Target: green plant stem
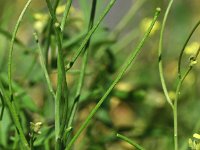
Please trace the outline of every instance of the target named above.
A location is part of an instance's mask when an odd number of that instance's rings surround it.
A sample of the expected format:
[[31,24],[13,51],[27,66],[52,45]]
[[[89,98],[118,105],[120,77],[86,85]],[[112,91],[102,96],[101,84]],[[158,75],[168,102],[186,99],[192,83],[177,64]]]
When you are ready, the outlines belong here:
[[11,102],[13,100],[13,96],[12,83],[12,68],[13,52],[14,44],[16,37],[17,32],[19,28],[21,22],[26,11],[32,0],[28,0],[23,9],[20,15],[14,28],[14,31],[13,32],[11,41],[9,51],[8,66],[8,72],[9,86],[9,90],[10,98]]
[[[58,50],[58,57],[57,61],[58,73],[56,98],[55,105],[55,125],[56,145],[56,149],[59,150],[62,148],[62,144],[61,141],[64,130],[65,124],[67,124],[68,100],[68,89],[65,71],[63,54],[62,47],[62,34],[61,32],[59,23],[57,21],[56,16],[49,0],[46,0],[47,5],[51,16],[54,23],[54,29],[56,37],[57,46]],[[62,100],[62,95],[64,96],[64,100]]]
[[[178,149],[178,119],[177,112],[178,108],[177,106],[180,93],[180,89],[182,85],[183,82],[189,73],[192,69],[193,68],[193,64],[190,64],[193,62],[190,62],[188,69],[186,71],[181,78],[178,78],[178,82],[176,90],[176,98],[174,102],[173,110],[174,124],[174,135],[175,149],[179,150]],[[194,57],[191,61],[197,61],[196,60],[199,54],[200,50],[200,48],[199,48]],[[179,58],[180,61],[181,57],[181,55]]]
[[[119,39],[118,38],[120,34],[127,26],[132,20],[135,15],[142,6],[146,1],[147,0],[137,0],[132,6],[130,9],[120,21],[113,30],[108,36],[109,37],[105,40],[109,40],[114,41],[118,40],[120,41],[118,43],[113,45],[112,49],[115,54],[119,52],[125,46],[130,42],[130,39],[132,42],[132,37],[136,37],[136,34],[135,34],[131,36],[131,33],[129,33],[122,39],[119,40]],[[97,58],[101,58],[105,51],[109,46],[112,46],[111,44],[115,43],[113,42],[109,43],[107,43],[104,45],[98,50],[99,52],[97,56]],[[136,30],[131,31],[133,32]],[[126,41],[123,41],[124,40]],[[120,45],[121,44],[123,45]]]
[[51,93],[54,100],[56,100],[56,96],[54,92],[53,88],[51,84],[49,76],[45,65],[45,62],[41,46],[40,45],[38,37],[36,33],[34,33],[34,35],[38,48],[40,60],[40,63],[45,76],[46,81],[50,92]]
[[13,121],[17,130],[18,135],[19,133],[20,140],[22,144],[25,149],[26,150],[30,150],[30,148],[27,141],[25,136],[21,125],[19,120],[17,111],[14,106],[12,102],[10,101],[9,97],[6,93],[6,91],[5,91],[1,81],[0,79],[0,94],[1,94],[3,99],[7,106]]
[[124,141],[125,141],[133,146],[137,149],[140,150],[144,150],[144,148],[143,148],[139,145],[130,139],[120,134],[117,134],[116,136]]
[[3,117],[4,111],[5,106],[2,94],[0,92],[0,97],[2,108],[1,109],[0,120],[1,122]]
[[114,81],[113,82],[103,96],[92,110],[77,132],[76,133],[70,142],[67,146],[65,150],[70,150],[73,144],[77,139],[82,132],[87,126],[91,120],[92,118],[95,114],[102,104],[106,99],[112,90],[118,82],[122,77],[128,68],[136,57],[140,51],[144,44],[144,43],[149,35],[160,13],[160,8],[157,8],[156,11],[154,18],[150,26],[144,36],[139,44],[136,48],[135,51],[132,52],[123,65]]
[[66,21],[67,18],[69,13],[72,2],[72,0],[68,0],[66,4],[63,16],[61,23],[60,29],[61,27],[61,32],[63,33]]
[[191,32],[185,42],[182,49],[181,50],[180,57],[179,55],[178,68],[178,73],[180,79],[181,77],[181,63],[183,54],[186,47],[189,41],[196,30],[200,24],[200,19],[193,28]]
[[[62,49],[61,39],[57,29],[55,29],[56,31],[56,35],[58,46],[58,60],[57,64],[58,68],[58,85],[57,94],[57,102],[56,107],[58,112],[56,113],[60,113],[59,110],[60,108],[62,111],[61,115],[57,114],[58,115],[57,117],[61,116],[62,114],[62,118],[61,120],[62,122],[58,121],[61,119],[57,120],[57,124],[59,127],[58,130],[55,132],[59,135],[57,135],[57,139],[60,138],[60,139],[62,138],[61,136],[63,132],[65,124],[67,124],[66,119],[67,121],[68,104],[68,89],[66,77],[64,65],[64,61]],[[62,97],[62,93],[64,96],[64,101],[61,103],[60,104]],[[61,123],[61,129],[59,129],[60,127],[60,125],[59,126],[58,123],[60,124]],[[59,146],[59,143],[58,144]]]
[[[28,0],[23,9],[18,19],[13,31],[11,41],[9,50],[8,67],[8,71],[9,89],[9,95],[10,96],[4,95],[4,100],[5,100],[11,115],[13,119],[13,121],[18,131],[18,133],[20,137],[20,139],[25,149],[29,150],[30,149],[27,141],[23,132],[22,127],[19,120],[17,112],[14,105],[12,101],[13,99],[12,79],[12,66],[13,54],[14,44],[16,37],[17,32],[19,28],[21,22],[26,11],[32,0]],[[6,93],[5,92],[1,83],[0,82],[1,93],[2,95]]]
[[[68,126],[69,128],[72,124],[77,108],[81,93],[82,88],[84,83],[84,79],[86,71],[86,67],[88,62],[88,50],[90,43],[90,39],[89,39],[87,44],[86,45],[84,50],[84,54],[82,62],[81,70],[79,79],[77,88],[75,97],[74,102],[72,106],[71,112],[69,120]],[[88,32],[92,29],[94,22],[96,10],[96,6],[97,0],[93,0],[92,5],[92,7],[90,15],[90,19],[88,27]]]
[[79,40],[80,42],[82,38],[83,40],[84,36],[85,38],[86,32],[82,32],[78,34],[66,41],[63,41],[63,48],[67,48],[79,42]]
[[166,23],[168,16],[170,10],[173,3],[173,0],[170,0],[169,5],[168,3],[167,9],[165,13],[161,28],[159,43],[159,48],[158,52],[159,60],[158,59],[159,63],[158,61],[159,65],[159,73],[162,87],[166,98],[168,103],[169,103],[172,109],[173,109],[173,105],[171,99],[170,99],[166,84],[165,82],[163,70],[162,59],[163,43],[163,37],[166,24]]
[[[45,57],[45,62],[47,70],[48,70],[48,54],[49,48],[51,41],[51,37],[52,33],[53,25],[54,22],[52,18],[50,18],[47,28],[48,32],[47,33],[46,41],[44,49]],[[57,7],[60,1],[61,0],[55,0],[54,3],[53,8],[52,9],[54,15],[56,11],[56,9]]]
[[80,46],[74,55],[69,63],[67,64],[66,69],[67,70],[68,70],[72,67],[74,63],[77,59],[78,57],[81,53],[88,42],[90,38],[99,26],[102,21],[110,10],[114,4],[115,4],[116,0],[111,0],[107,7],[106,8],[102,15],[98,21],[93,27],[87,34]]

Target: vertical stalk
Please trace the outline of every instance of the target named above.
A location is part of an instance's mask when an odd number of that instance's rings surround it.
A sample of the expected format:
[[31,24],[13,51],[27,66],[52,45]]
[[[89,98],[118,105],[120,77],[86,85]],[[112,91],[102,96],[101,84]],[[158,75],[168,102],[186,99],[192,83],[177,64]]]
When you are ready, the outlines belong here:
[[73,0],[68,0],[66,4],[65,10],[63,15],[60,28],[61,28],[61,32],[63,33],[66,21],[67,18],[71,7],[72,1]]
[[13,53],[15,38],[20,25],[24,15],[26,11],[32,0],[28,0],[23,9],[20,15],[14,28],[14,31],[13,32],[11,41],[9,51],[8,66],[8,74],[9,84],[9,88],[10,100],[13,100],[13,96],[12,83],[12,65]]
[[20,122],[18,115],[18,113],[13,104],[10,100],[8,95],[6,93],[6,91],[5,91],[1,81],[0,79],[0,93],[7,106],[13,121],[16,128],[17,132],[19,135],[20,140],[25,150],[30,150],[30,148],[27,141],[25,136],[21,125]]
[[[9,91],[9,96],[5,95],[4,96],[4,98],[8,107],[9,110],[14,123],[19,135],[21,141],[25,149],[29,150],[30,148],[27,141],[25,136],[21,125],[18,117],[18,113],[16,109],[15,108],[13,100],[13,96],[12,81],[12,66],[13,54],[14,44],[17,33],[18,30],[24,15],[32,0],[28,0],[23,9],[20,15],[14,28],[10,45],[9,52],[8,65],[8,69]],[[5,94],[5,92],[1,83],[0,84],[0,91],[2,95]]]
[[[79,79],[76,93],[74,100],[74,101],[71,111],[69,120],[67,128],[68,126],[69,128],[72,124],[78,104],[80,98],[81,92],[83,86],[84,80],[86,69],[87,64],[88,60],[88,52],[89,54],[88,50],[90,43],[90,39],[89,39],[84,49],[84,54],[82,62],[81,70]],[[88,32],[92,29],[94,22],[96,10],[96,6],[97,0],[93,0],[92,4],[92,8],[91,10],[89,23],[88,28]]]
[[166,11],[164,15],[164,18],[162,23],[160,35],[159,46],[158,54],[159,60],[158,59],[159,63],[158,61],[159,65],[159,73],[162,87],[166,98],[168,103],[169,103],[172,109],[173,109],[173,105],[171,99],[170,99],[166,84],[165,82],[163,70],[162,58],[163,44],[163,40],[164,32],[166,24],[166,23],[168,16],[170,10],[173,3],[173,0],[170,0],[170,1],[167,7]]
[[[62,47],[62,39],[63,33],[61,32],[60,25],[57,21],[56,15],[54,10],[51,4],[50,0],[46,0],[47,5],[54,25],[53,25],[56,37],[57,46],[58,52],[57,64],[58,70],[57,88],[55,106],[55,133],[56,145],[56,149],[58,150],[62,149],[62,145],[63,145],[61,141],[62,137],[62,133],[64,130],[64,125],[66,124],[68,108],[68,89],[65,71],[63,54]],[[68,10],[67,8],[66,11]],[[61,97],[63,96],[64,98]]]
[[[44,49],[45,57],[45,62],[47,70],[48,70],[48,55],[49,47],[51,42],[51,38],[53,26],[54,22],[52,18],[49,20],[49,22],[47,28],[47,34],[46,41]],[[60,1],[61,0],[55,0],[54,3],[54,4],[52,9],[55,14],[56,10],[56,9]]]

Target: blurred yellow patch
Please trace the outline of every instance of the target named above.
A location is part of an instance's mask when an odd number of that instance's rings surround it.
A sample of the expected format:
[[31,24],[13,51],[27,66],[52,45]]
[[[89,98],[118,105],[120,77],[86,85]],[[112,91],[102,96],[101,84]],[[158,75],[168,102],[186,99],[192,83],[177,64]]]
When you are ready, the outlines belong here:
[[65,9],[65,5],[60,5],[62,6],[58,6],[56,10],[56,14],[59,15],[63,13]]
[[193,137],[200,140],[200,135],[196,133],[194,135],[193,133]]
[[133,85],[131,83],[125,82],[119,82],[115,87],[115,89],[126,92],[131,92],[129,91],[133,90]]
[[185,50],[185,53],[189,55],[195,54],[199,48],[200,46],[198,42],[193,42],[187,46]]
[[195,75],[192,71],[191,73],[189,73],[185,79],[185,81],[184,82],[189,85],[193,85],[195,82]]
[[43,13],[35,13],[33,16],[35,20],[39,21],[46,20],[48,19],[48,15]]
[[35,13],[33,16],[36,21],[35,21],[33,26],[35,30],[39,33],[41,33],[43,30],[48,20],[49,16],[47,14],[41,13]]
[[[140,28],[142,32],[146,32],[151,24],[153,20],[153,18],[145,18],[141,21],[140,26]],[[160,22],[156,21],[156,22],[150,34],[150,36],[151,36],[156,33],[156,30],[157,32],[160,28]]]
[[175,100],[176,98],[176,93],[173,91],[169,91],[169,96],[171,100]]
[[[57,15],[60,15],[64,13],[66,5],[61,5],[57,7],[56,12]],[[75,9],[72,5],[70,8],[70,12],[68,13],[74,13],[75,11]]]

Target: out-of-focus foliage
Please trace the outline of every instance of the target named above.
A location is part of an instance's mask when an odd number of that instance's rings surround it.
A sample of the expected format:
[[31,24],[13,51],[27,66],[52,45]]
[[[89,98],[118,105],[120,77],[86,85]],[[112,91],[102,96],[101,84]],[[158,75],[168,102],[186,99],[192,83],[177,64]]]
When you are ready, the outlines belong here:
[[[81,135],[75,144],[75,150],[82,150],[86,149],[91,150],[129,150],[134,149],[130,145],[116,138],[116,132],[120,132],[136,141],[145,148],[149,150],[166,150],[173,149],[173,122],[172,113],[166,101],[162,90],[158,73],[158,44],[159,34],[163,12],[150,35],[150,39],[145,45],[142,52],[134,63],[134,65],[117,85],[110,95],[107,100],[99,110],[88,127]],[[15,93],[16,106],[20,113],[20,119],[24,131],[30,140],[34,135],[34,145],[37,150],[46,148],[53,149],[54,142],[54,103],[47,87],[39,62],[37,49],[32,32],[37,31],[42,39],[42,46],[45,47],[45,40],[47,37],[47,30],[49,15],[45,2],[37,0],[35,0],[26,14],[18,33],[14,48],[13,73],[13,86]],[[122,18],[118,17],[118,13],[125,15],[128,10],[137,2],[129,0],[123,1],[118,0],[116,5],[92,37],[90,46],[89,59],[84,86],[80,100],[79,108],[76,114],[73,130],[76,131],[81,124],[86,118],[91,110],[105,92],[124,61],[137,44],[139,40],[144,34],[152,19],[153,10],[158,6],[164,11],[168,2],[167,0],[160,0],[146,1],[137,11],[124,30],[116,34],[116,27],[110,26],[108,22],[121,22]],[[183,44],[195,23],[198,21],[200,12],[199,5],[199,0],[176,0],[169,17],[164,38],[164,72],[170,92],[170,96],[173,100],[177,76],[177,59]],[[183,85],[178,105],[179,139],[180,150],[188,150],[188,140],[193,133],[200,133],[200,120],[199,116],[200,100],[200,80],[199,75],[200,71],[200,56],[196,65],[192,72],[188,75]],[[63,47],[65,62],[68,63],[72,55],[79,46],[86,32],[89,18],[91,0],[80,0],[75,2],[71,8],[64,32]],[[6,88],[8,84],[7,71],[8,50],[12,32],[17,18],[26,1],[24,0],[0,0],[0,78]],[[6,108],[3,117],[0,123],[0,149],[18,149],[18,141],[14,137],[16,133],[15,129],[7,109]],[[69,73],[66,74],[70,91],[70,98],[74,97],[81,66],[81,57]],[[57,71],[56,60],[57,54],[50,50],[45,56],[51,81],[55,89],[57,82]],[[189,59],[197,50],[200,44],[199,38],[200,32],[199,28],[188,45],[184,54],[183,69],[187,66]],[[192,139],[189,140],[189,147],[196,150],[199,150],[199,134],[194,134]],[[106,0],[99,0],[97,7],[97,20],[108,1]],[[60,4],[56,11],[59,20],[63,12],[63,4]],[[126,9],[120,10],[117,5],[125,5],[128,4]],[[51,35],[50,39],[55,42],[55,36]],[[55,48],[55,43],[51,42],[51,48]],[[38,122],[43,124],[37,128]]]

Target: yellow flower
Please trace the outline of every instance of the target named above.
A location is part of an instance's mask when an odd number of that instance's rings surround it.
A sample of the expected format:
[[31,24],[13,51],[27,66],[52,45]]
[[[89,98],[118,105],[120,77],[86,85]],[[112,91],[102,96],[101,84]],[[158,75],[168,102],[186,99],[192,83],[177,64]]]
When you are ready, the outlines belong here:
[[199,48],[199,46],[200,46],[198,42],[193,42],[187,46],[185,50],[185,53],[189,55],[195,54]]
[[[146,32],[151,24],[151,23],[153,19],[151,18],[144,18],[140,24],[140,28],[142,32]],[[158,31],[160,28],[160,24],[157,20],[150,34],[151,37],[156,31]]]

